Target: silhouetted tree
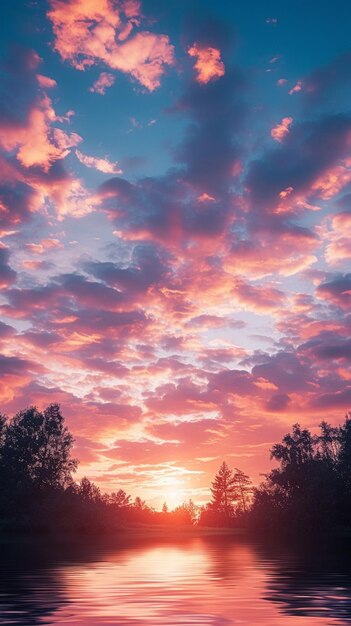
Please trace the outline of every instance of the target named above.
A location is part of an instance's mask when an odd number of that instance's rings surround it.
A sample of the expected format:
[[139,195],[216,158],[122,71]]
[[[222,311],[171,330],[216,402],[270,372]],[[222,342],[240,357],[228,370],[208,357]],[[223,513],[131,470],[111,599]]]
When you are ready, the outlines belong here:
[[235,489],[236,496],[238,503],[238,507],[242,512],[246,513],[249,507],[251,501],[253,490],[252,482],[249,476],[240,469],[236,468],[233,477],[233,482]]
[[118,508],[126,508],[131,506],[131,496],[126,493],[124,489],[120,489],[116,492],[113,492],[107,496],[108,502],[109,504]]
[[237,498],[238,493],[237,490],[237,486],[232,472],[225,461],[223,461],[212,483],[211,488],[212,497],[211,504],[212,509],[229,516],[233,514],[234,508],[233,504]]
[[278,461],[280,465],[268,474],[265,481],[255,490],[251,519],[255,523],[264,527],[284,529],[291,532],[335,528],[339,526],[351,526],[351,415],[347,414],[343,426],[333,427],[324,421],[320,425],[320,435],[314,436],[298,424],[293,425],[292,432],[284,437],[281,443],[273,446],[271,453],[272,458]]
[[42,413],[34,406],[19,412],[5,427],[5,433],[2,419],[1,473],[1,477],[7,487],[16,488],[31,485],[38,489],[63,488],[72,481],[72,473],[77,469],[78,461],[70,456],[73,443],[73,438],[64,423],[64,419],[57,404],[51,404]]
[[280,461],[283,468],[295,466],[300,466],[304,463],[311,460],[314,455],[314,440],[310,432],[306,429],[302,430],[299,424],[294,424],[292,428],[292,433],[289,433],[283,437],[282,443],[274,445],[271,451],[271,457]]
[[182,503],[184,504],[178,506],[172,511],[167,514],[168,518],[168,522],[172,525],[179,526],[189,526],[193,524],[193,520],[189,509],[186,503]]
[[193,524],[196,522],[197,518],[198,507],[194,504],[193,500],[191,498],[185,503],[183,503],[183,505],[186,509],[188,512],[190,519]]
[[134,499],[133,506],[134,508],[140,511],[144,511],[148,509],[150,509],[149,508],[145,500],[143,500],[138,496]]
[[77,484],[76,492],[79,497],[83,502],[94,503],[100,502],[102,498],[100,490],[96,485],[87,478],[83,477],[78,485]]
[[320,434],[317,438],[318,453],[322,459],[329,462],[334,465],[337,463],[339,457],[340,451],[340,440],[341,432],[340,427],[333,427],[323,420],[320,425]]
[[0,414],[0,458],[2,454],[2,450],[5,439],[6,431],[6,423],[7,419],[5,415]]
[[337,464],[338,470],[340,473],[348,491],[351,491],[351,412],[347,412],[344,423],[339,432],[339,437],[340,447],[338,455]]

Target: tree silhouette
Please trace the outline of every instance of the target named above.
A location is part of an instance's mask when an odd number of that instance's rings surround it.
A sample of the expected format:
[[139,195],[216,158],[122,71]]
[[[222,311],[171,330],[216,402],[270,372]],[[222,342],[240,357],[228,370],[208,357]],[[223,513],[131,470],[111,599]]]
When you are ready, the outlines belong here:
[[140,511],[144,511],[148,509],[149,508],[145,500],[143,500],[138,496],[134,498],[133,506],[134,508]]
[[318,452],[321,458],[329,462],[334,465],[337,463],[339,457],[340,451],[340,438],[341,432],[340,427],[333,427],[329,424],[324,421],[320,425],[320,434],[317,438]]
[[233,513],[234,509],[233,505],[238,496],[237,485],[232,472],[225,461],[223,461],[212,483],[211,490],[212,497],[211,504],[212,508],[217,511],[226,515],[230,515]]
[[121,489],[120,489],[116,492],[112,492],[112,493],[105,496],[108,503],[109,504],[118,508],[126,508],[131,506],[131,496],[127,494],[125,490]]
[[38,411],[36,407],[30,407],[18,413],[8,424],[4,425],[2,419],[1,434],[2,441],[0,462],[2,479],[8,488],[21,487],[29,484],[39,489],[56,489],[66,487],[72,480],[72,473],[77,469],[78,461],[70,457],[73,444],[73,438],[64,423],[64,419],[57,404],[51,404],[42,412]]
[[236,467],[233,477],[236,490],[236,495],[238,502],[238,506],[241,511],[245,514],[249,507],[253,491],[252,481],[251,481],[250,477],[241,470]]
[[314,448],[313,450],[314,440],[310,432],[306,429],[302,430],[299,424],[294,424],[292,428],[292,432],[284,436],[282,443],[274,445],[271,451],[271,457],[281,461],[282,467],[295,466],[299,466],[313,458]]
[[291,432],[284,437],[281,443],[274,445],[271,451],[271,457],[278,461],[280,465],[268,474],[265,481],[255,490],[253,506],[251,516],[251,522],[259,526],[289,532],[330,531],[338,527],[350,527],[351,523],[351,414],[349,413],[340,427],[333,427],[324,421],[320,425],[320,434],[315,436],[298,424],[294,425]]
[[183,505],[186,509],[188,512],[190,519],[192,523],[195,523],[197,516],[197,511],[199,507],[196,506],[191,498],[185,503],[183,503]]
[[348,490],[351,491],[351,412],[348,412],[345,418],[344,426],[340,429],[339,436],[340,447],[338,457],[338,464],[337,462],[338,469],[346,485]]
[[76,492],[77,494],[83,502],[91,503],[95,502],[96,503],[101,500],[101,493],[99,488],[92,482],[86,477],[83,477],[77,487]]

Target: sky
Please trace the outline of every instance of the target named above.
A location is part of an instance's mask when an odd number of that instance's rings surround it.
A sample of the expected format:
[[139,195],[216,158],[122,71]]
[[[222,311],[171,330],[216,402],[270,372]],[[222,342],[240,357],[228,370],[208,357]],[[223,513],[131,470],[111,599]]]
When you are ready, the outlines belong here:
[[199,504],[209,500],[209,485],[222,460],[249,473],[256,485],[270,468],[269,450],[297,421],[314,431],[323,419],[340,424],[351,405],[351,267],[351,61],[349,1],[317,2],[170,0],[13,0],[1,5],[0,179],[0,410],[8,416],[32,404],[42,408],[57,401],[75,438],[74,454],[81,460],[77,477],[88,476],[104,491],[121,488],[157,507],[166,499],[171,507],[191,497]]

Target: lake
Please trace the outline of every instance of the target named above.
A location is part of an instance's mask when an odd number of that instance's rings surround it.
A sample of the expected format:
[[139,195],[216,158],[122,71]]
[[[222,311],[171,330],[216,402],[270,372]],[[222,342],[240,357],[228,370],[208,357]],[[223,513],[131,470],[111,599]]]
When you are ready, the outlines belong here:
[[64,542],[52,544],[47,541],[20,542],[14,539],[1,543],[0,584],[0,624],[22,626],[52,625],[81,626],[115,625],[120,626],[195,626],[229,626],[233,625],[270,626],[324,626],[351,624],[351,568],[349,552],[345,545],[331,548],[323,545],[306,549],[263,545],[258,542],[229,537],[189,538],[180,540],[128,539],[105,543],[88,537],[78,543]]

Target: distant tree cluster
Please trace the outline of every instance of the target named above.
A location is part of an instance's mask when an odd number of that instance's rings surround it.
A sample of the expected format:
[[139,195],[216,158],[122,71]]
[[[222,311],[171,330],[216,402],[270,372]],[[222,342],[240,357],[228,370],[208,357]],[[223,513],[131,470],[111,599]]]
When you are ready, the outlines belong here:
[[199,524],[203,526],[221,526],[230,527],[237,524],[238,520],[247,512],[250,507],[252,497],[253,489],[250,478],[242,471],[238,469],[231,470],[225,461],[223,461],[212,483],[211,489],[212,499],[206,506],[202,508],[199,518]]

